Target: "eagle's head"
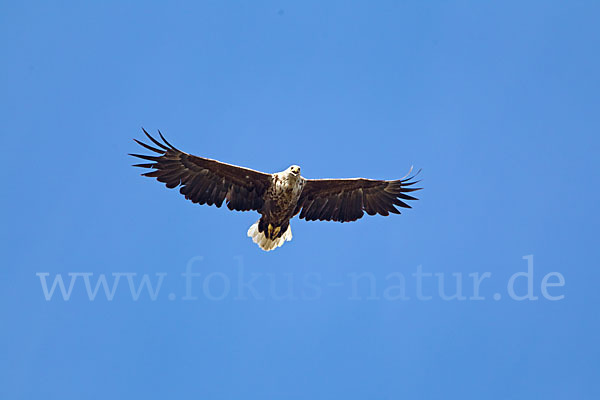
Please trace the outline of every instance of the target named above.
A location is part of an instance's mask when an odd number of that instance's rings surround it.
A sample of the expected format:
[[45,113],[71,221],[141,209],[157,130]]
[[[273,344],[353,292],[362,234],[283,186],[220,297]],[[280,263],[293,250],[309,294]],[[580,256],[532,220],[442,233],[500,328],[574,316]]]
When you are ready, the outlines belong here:
[[294,165],[293,165],[288,168],[289,173],[293,175],[294,176],[299,176],[300,174],[300,166]]

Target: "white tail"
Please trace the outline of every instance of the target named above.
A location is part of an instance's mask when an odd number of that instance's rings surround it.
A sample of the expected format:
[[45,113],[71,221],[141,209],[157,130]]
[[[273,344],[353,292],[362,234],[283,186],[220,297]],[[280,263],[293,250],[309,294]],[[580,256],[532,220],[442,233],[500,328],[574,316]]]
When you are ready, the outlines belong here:
[[285,241],[292,241],[292,236],[291,225],[289,225],[286,231],[278,238],[273,240],[269,239],[261,232],[259,232],[258,227],[259,221],[258,221],[252,225],[247,232],[247,236],[252,238],[253,242],[258,244],[260,248],[266,251],[270,251],[274,249],[283,245]]

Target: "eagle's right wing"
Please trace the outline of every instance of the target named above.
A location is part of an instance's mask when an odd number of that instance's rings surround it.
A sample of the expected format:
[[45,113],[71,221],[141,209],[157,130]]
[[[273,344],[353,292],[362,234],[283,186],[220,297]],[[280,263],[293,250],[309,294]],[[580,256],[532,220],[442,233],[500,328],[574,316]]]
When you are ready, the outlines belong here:
[[410,187],[419,181],[412,180],[417,174],[410,177],[391,181],[359,178],[349,179],[307,179],[294,214],[300,212],[299,218],[309,221],[320,220],[344,222],[354,221],[361,218],[365,212],[370,215],[380,214],[386,216],[390,213],[401,214],[396,207],[411,208],[405,201],[418,199],[407,194],[421,189]]
[[188,154],[177,149],[168,143],[159,131],[160,136],[164,143],[160,142],[152,137],[143,129],[144,133],[158,148],[149,145],[135,139],[137,143],[158,155],[151,156],[136,154],[129,154],[152,162],[133,165],[139,167],[153,169],[142,176],[154,177],[159,181],[165,183],[168,188],[181,187],[179,192],[194,203],[221,206],[225,199],[229,209],[241,211],[260,210],[264,202],[263,196],[271,181],[271,175],[257,171],[217,161]]

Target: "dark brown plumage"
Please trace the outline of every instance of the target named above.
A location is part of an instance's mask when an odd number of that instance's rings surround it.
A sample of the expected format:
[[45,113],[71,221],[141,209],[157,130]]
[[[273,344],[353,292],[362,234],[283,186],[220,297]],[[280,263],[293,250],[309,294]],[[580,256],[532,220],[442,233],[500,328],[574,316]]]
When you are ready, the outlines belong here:
[[362,178],[350,179],[327,179],[307,180],[297,205],[296,212],[300,212],[299,218],[309,221],[319,220],[345,222],[354,221],[361,218],[365,212],[369,215],[379,214],[387,217],[389,213],[400,214],[400,211],[395,207],[412,208],[402,200],[418,200],[406,193],[420,190],[420,188],[410,188],[419,181],[411,181],[414,176],[405,179],[389,181],[381,180],[371,180]]
[[147,149],[159,154],[158,156],[149,156],[137,154],[130,155],[150,161],[152,163],[135,164],[136,167],[149,168],[154,170],[141,175],[155,178],[159,181],[165,183],[168,188],[174,188],[181,185],[180,192],[187,199],[195,203],[220,206],[225,200],[229,209],[240,211],[261,210],[264,202],[263,196],[271,181],[271,175],[205,158],[194,156],[181,151],[169,144],[159,131],[159,135],[165,144],[159,142],[143,130],[145,134],[158,148],[153,147],[135,139],[136,142]]

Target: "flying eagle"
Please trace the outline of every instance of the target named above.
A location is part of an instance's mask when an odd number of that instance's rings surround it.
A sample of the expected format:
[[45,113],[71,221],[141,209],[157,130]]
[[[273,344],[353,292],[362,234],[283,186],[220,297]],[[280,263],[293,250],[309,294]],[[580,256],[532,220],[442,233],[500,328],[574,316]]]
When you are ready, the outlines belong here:
[[141,175],[155,178],[171,189],[180,186],[179,192],[194,203],[221,206],[225,200],[229,210],[246,211],[254,210],[261,214],[261,218],[249,228],[247,235],[265,251],[273,250],[292,238],[290,219],[299,213],[299,218],[309,220],[348,222],[360,219],[365,214],[387,216],[391,213],[401,214],[395,206],[411,208],[404,200],[418,200],[407,193],[422,189],[410,187],[416,183],[413,179],[416,175],[398,180],[373,180],[361,178],[347,179],[306,179],[300,175],[300,166],[293,165],[281,172],[270,174],[188,154],[174,147],[158,131],[163,144],[141,129],[155,147],[134,139],[135,142],[158,155],[129,154],[151,162],[133,165],[153,170]]

